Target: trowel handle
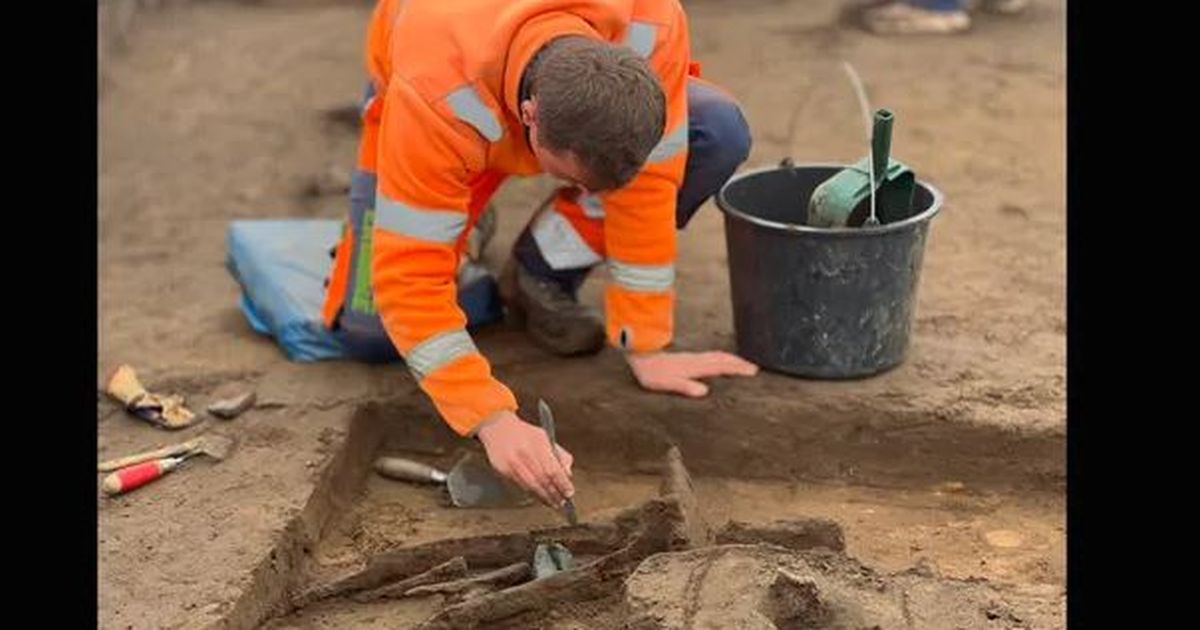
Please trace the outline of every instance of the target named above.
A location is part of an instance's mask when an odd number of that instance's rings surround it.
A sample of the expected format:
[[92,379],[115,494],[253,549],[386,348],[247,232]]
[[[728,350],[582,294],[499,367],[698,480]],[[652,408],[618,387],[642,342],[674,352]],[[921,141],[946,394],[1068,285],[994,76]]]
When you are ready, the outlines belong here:
[[99,463],[98,472],[109,472],[132,466],[132,465],[156,459],[178,456],[193,450],[198,443],[198,439],[192,439],[185,442],[164,447],[124,457],[109,460]]
[[178,467],[184,458],[165,458],[145,462],[122,468],[108,475],[102,482],[102,488],[105,493],[111,495],[121,494],[142,486],[162,476]]
[[422,483],[433,483],[440,484],[446,481],[447,474],[427,464],[399,457],[382,457],[376,460],[374,467],[377,473],[383,476],[394,479]]
[[873,169],[876,185],[886,179],[886,174],[889,161],[894,115],[890,110],[880,109],[875,112],[871,143],[872,145]]

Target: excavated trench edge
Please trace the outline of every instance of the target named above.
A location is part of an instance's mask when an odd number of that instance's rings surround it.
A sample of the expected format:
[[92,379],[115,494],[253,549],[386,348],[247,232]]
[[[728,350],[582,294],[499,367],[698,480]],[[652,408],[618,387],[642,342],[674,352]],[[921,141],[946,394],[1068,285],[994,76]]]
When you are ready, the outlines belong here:
[[[1063,440],[1055,436],[1024,436],[976,427],[935,427],[916,419],[896,424],[916,427],[912,430],[879,429],[876,435],[871,424],[846,420],[851,439],[822,432],[821,439],[789,433],[792,442],[776,442],[788,457],[739,456],[736,449],[723,451],[691,431],[676,431],[668,438],[663,423],[648,423],[643,429],[614,443],[611,436],[589,435],[586,427],[573,427],[572,435],[581,442],[618,451],[595,459],[602,464],[598,471],[630,473],[660,471],[662,452],[674,443],[685,455],[692,475],[742,478],[832,480],[877,487],[911,487],[947,478],[948,473],[968,483],[1060,493],[1064,478],[1059,471]],[[452,448],[458,438],[430,417],[429,411],[402,400],[367,403],[349,414],[347,432],[334,457],[328,462],[302,510],[280,532],[273,547],[251,572],[248,585],[231,608],[209,628],[250,629],[290,611],[289,594],[304,577],[307,553],[320,539],[333,514],[350,507],[364,487],[373,453],[389,438],[402,438],[407,443]],[[1028,465],[1030,455],[1038,459],[1032,472],[1014,474],[1009,464],[1016,458]],[[906,454],[934,449],[953,452],[915,459]],[[822,425],[838,424],[838,418],[824,417]],[[798,470],[791,461],[808,461],[807,467]],[[397,417],[413,418],[413,422],[388,422]],[[990,456],[979,458],[981,448],[988,450]]]
[[289,592],[302,576],[308,551],[320,539],[325,527],[338,510],[347,508],[364,486],[370,458],[382,438],[383,424],[362,408],[350,414],[348,430],[334,457],[325,465],[318,481],[300,513],[291,519],[277,536],[274,546],[251,572],[249,583],[230,610],[209,628],[251,629],[284,612],[289,598]]

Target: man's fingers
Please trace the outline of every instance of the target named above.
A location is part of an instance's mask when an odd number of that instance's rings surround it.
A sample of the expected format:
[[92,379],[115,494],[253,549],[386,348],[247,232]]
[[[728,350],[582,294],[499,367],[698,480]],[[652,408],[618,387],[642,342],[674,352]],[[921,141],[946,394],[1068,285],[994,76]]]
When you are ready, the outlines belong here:
[[687,396],[697,398],[702,397],[707,395],[709,390],[708,386],[701,382],[684,378],[678,380],[679,384],[677,391]]
[[758,371],[758,366],[736,355],[726,352],[714,351],[705,353],[699,363],[704,366],[707,373],[702,376],[733,375],[754,376]]
[[563,466],[551,457],[549,461],[543,461],[543,469],[554,491],[554,495],[564,500],[574,495],[574,487]]
[[718,363],[698,363],[698,364],[686,367],[682,370],[687,377],[692,378],[705,378],[732,375],[741,375],[741,372],[735,370],[726,365]]
[[705,396],[708,392],[708,387],[701,382],[681,377],[669,377],[655,380],[647,384],[647,388],[657,391],[677,393],[685,396],[697,398]]
[[727,353],[721,353],[723,356],[723,360],[729,371],[728,374],[747,376],[753,376],[758,373],[759,367],[755,364],[739,356]]
[[513,464],[513,472],[520,484],[527,490],[533,493],[547,506],[554,507],[557,505],[552,498],[547,492],[537,474],[532,471],[529,466],[522,461],[518,461]]
[[554,479],[553,468],[562,468],[554,461],[548,447],[543,454],[536,456],[530,454],[524,462],[533,475],[543,495],[549,499],[548,505],[552,507],[559,507],[565,499],[565,495]]
[[[564,464],[572,459],[569,453],[556,445],[552,445],[547,434],[542,430],[540,437],[533,446],[534,450],[526,452],[527,458],[526,462],[535,473],[545,492],[555,500],[554,507],[561,506],[563,502],[574,494],[574,488]],[[552,448],[557,449],[558,457]],[[559,462],[560,457],[564,463]]]
[[574,489],[564,469],[555,458],[550,448],[549,440],[545,439],[537,446],[538,450],[527,454],[526,464],[535,475],[545,494],[553,500],[552,507],[561,506],[565,499],[573,495]]
[[551,507],[560,508],[566,499],[574,493],[574,489],[561,467],[555,461],[545,465],[550,469],[543,469],[539,475],[539,479],[543,486],[543,490],[552,500]]
[[564,467],[569,478],[572,475],[573,457],[569,451],[560,446],[556,445],[556,449],[563,466]]

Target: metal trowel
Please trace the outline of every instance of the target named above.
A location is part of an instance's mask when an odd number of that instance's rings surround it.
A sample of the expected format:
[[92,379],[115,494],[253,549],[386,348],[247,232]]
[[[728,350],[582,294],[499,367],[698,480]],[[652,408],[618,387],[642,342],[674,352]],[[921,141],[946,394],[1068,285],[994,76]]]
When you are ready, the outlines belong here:
[[404,481],[442,485],[447,489],[452,505],[462,508],[495,508],[527,506],[533,503],[533,498],[522,490],[502,477],[486,462],[469,452],[457,462],[449,471],[445,472],[427,464],[404,458],[391,456],[378,458],[373,467],[381,476]]
[[885,109],[876,110],[873,119],[861,80],[851,64],[843,62],[844,67],[855,89],[866,127],[868,155],[857,162],[843,169],[817,186],[808,201],[807,226],[825,228],[870,227],[899,221],[911,216],[915,189],[915,174],[908,166],[890,157],[894,113]]

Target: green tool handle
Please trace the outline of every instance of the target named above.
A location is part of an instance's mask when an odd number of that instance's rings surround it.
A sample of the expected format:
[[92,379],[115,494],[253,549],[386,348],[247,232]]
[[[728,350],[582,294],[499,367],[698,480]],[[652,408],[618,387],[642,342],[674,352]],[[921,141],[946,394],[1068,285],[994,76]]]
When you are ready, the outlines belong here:
[[890,150],[892,130],[894,119],[893,113],[885,109],[880,109],[875,112],[872,136],[872,155],[873,159],[874,183],[876,187],[885,179],[890,156]]

